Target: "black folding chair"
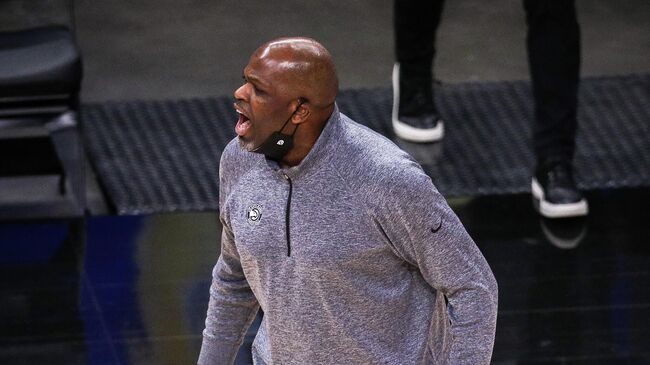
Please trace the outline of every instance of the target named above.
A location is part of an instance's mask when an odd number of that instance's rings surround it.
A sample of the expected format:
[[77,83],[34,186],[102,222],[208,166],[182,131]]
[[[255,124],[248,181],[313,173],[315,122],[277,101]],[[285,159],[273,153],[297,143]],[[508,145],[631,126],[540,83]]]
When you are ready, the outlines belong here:
[[55,24],[16,30],[0,32],[0,219],[65,218],[83,217],[86,207],[84,169],[84,153],[79,126],[79,94],[82,76],[81,55],[75,41],[74,30],[69,26]]

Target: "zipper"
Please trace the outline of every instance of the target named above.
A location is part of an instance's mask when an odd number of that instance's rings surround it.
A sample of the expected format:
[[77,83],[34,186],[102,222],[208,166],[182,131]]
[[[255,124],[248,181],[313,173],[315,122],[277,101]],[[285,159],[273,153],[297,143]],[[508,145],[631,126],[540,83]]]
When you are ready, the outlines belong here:
[[285,212],[285,218],[286,226],[285,230],[286,234],[287,250],[287,256],[290,257],[291,255],[291,251],[290,228],[290,214],[292,194],[293,187],[292,182],[288,175],[284,174],[284,178],[288,181],[289,185],[289,192]]

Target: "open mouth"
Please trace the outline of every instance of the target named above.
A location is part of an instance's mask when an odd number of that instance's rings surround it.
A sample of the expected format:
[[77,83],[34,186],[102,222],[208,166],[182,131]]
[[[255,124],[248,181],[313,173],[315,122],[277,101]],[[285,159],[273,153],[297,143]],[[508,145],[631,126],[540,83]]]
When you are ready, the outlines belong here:
[[235,132],[240,136],[244,136],[248,132],[251,127],[251,122],[248,116],[243,113],[244,112],[239,109],[235,104],[235,108],[239,116],[237,123],[235,127]]

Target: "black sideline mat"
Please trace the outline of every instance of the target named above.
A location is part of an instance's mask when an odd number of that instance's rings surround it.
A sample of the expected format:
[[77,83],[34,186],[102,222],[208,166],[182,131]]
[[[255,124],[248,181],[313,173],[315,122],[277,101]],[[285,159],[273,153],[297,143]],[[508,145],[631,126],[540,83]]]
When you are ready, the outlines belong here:
[[[234,135],[233,128],[236,118],[230,97],[185,100],[114,102],[84,105],[82,109],[83,131],[87,150],[100,178],[119,214],[137,214],[161,212],[218,210],[218,164],[221,150]],[[437,86],[437,102],[446,127],[446,138],[439,144],[414,144],[396,140],[390,125],[392,91],[387,88],[342,91],[338,100],[341,111],[357,121],[389,137],[419,161],[442,193],[448,196],[467,196],[529,192],[533,157],[530,134],[532,103],[529,83],[523,81],[446,84]],[[579,126],[575,164],[578,184],[585,189],[650,186],[650,74],[625,76],[587,78],[582,80],[580,88]]]

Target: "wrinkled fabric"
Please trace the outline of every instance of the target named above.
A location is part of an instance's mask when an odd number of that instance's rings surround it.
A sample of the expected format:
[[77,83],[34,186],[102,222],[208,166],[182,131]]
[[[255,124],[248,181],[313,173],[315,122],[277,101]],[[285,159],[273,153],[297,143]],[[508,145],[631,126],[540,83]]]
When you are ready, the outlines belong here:
[[236,139],[224,149],[220,167],[220,218],[223,224],[221,254],[214,269],[203,343],[198,363],[202,365],[232,364],[245,333],[260,307],[265,313],[252,348],[255,364],[450,364],[489,364],[494,341],[497,311],[497,284],[485,259],[443,197],[417,163],[388,139],[353,121],[335,109],[312,150],[298,166],[284,169],[260,155],[241,150]]

